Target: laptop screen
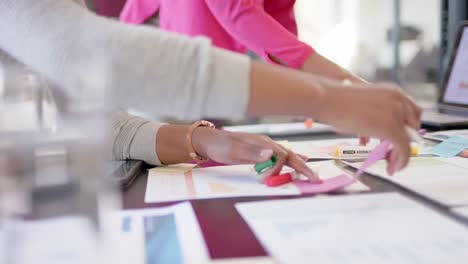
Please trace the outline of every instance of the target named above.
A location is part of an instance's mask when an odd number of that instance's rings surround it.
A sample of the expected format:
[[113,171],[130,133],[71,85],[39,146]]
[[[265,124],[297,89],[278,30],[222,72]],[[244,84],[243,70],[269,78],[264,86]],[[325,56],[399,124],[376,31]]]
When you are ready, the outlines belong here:
[[449,75],[448,81],[445,88],[445,93],[443,97],[443,102],[453,104],[468,105],[468,27],[464,27],[464,28],[456,53]]

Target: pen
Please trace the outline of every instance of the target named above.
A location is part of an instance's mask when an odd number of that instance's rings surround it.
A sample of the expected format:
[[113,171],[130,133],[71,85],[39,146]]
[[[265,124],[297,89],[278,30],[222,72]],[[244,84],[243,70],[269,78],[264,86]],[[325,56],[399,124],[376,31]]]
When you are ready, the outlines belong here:
[[[373,148],[368,146],[336,146],[334,150],[334,156],[336,157],[349,158],[362,157],[366,157],[372,152]],[[416,146],[411,146],[411,155],[416,157],[419,153],[419,148]]]

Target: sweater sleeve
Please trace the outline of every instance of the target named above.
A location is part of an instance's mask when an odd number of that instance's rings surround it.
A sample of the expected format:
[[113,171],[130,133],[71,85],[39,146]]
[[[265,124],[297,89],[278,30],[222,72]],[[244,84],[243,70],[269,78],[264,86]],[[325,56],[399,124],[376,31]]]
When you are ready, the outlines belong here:
[[276,57],[290,67],[298,69],[303,65],[306,60],[313,52],[313,48],[301,41],[292,33],[285,28],[271,16],[265,12],[264,8],[258,0],[226,0],[222,1],[216,0],[205,0],[206,4],[222,26],[237,40],[270,63],[275,63],[270,59],[269,55]]
[[[143,26],[137,27],[122,24],[117,21],[97,16],[70,0],[0,0],[0,48],[23,63],[31,67],[65,89],[69,96],[82,98],[94,93],[98,98],[106,99],[109,104],[123,108],[135,108],[158,116],[170,116],[182,119],[197,119],[202,117],[223,118],[237,118],[245,115],[248,103],[250,62],[247,57],[213,48],[207,38],[193,39]],[[92,85],[82,85],[93,79],[100,79]]]
[[166,124],[156,122],[122,112],[117,112],[112,115],[112,141],[113,145],[112,152],[112,156],[114,160],[128,160],[126,159],[142,160],[151,165],[162,165],[156,151],[156,139],[159,128]]
[[278,0],[274,1],[269,1],[264,3],[265,12],[269,15],[286,29],[290,32],[296,36],[298,35],[297,25],[294,12],[294,4],[297,2],[294,0]]

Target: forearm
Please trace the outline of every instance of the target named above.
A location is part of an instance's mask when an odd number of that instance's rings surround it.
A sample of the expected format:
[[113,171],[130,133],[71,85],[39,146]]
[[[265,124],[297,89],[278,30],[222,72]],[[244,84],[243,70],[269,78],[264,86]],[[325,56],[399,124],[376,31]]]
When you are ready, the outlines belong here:
[[354,83],[366,82],[364,80],[348,71],[344,69],[335,63],[322,56],[318,52],[314,52],[305,62],[301,68],[302,71],[316,75],[319,75],[331,79],[339,81],[348,80]]
[[298,71],[278,66],[273,66],[257,62],[252,62],[250,80],[250,98],[248,106],[248,114],[252,116],[277,115],[305,116],[316,117],[319,113],[322,104],[322,100],[325,90],[320,78]]
[[166,165],[186,162],[191,160],[190,156],[189,156],[186,144],[186,135],[189,128],[188,126],[180,125],[166,125],[161,127],[158,133],[156,140],[156,144],[155,148],[159,158],[162,163]]

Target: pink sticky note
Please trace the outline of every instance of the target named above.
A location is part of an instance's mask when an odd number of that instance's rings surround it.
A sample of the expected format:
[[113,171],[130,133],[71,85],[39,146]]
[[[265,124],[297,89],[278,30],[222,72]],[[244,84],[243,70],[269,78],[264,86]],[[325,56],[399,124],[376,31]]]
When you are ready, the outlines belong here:
[[304,194],[313,194],[324,193],[334,191],[345,187],[355,182],[365,170],[374,164],[381,159],[385,159],[390,149],[390,144],[387,140],[375,147],[363,164],[356,173],[352,177],[342,174],[329,179],[323,180],[323,182],[319,184],[315,184],[308,181],[294,181],[295,186]]
[[374,148],[365,161],[356,173],[355,172],[354,178],[358,179],[357,178],[362,175],[363,172],[378,161],[386,158],[388,152],[389,152],[390,148],[390,144],[388,141],[384,141]]
[[324,193],[334,191],[345,187],[353,183],[354,179],[348,176],[343,174],[343,175],[336,176],[332,178],[324,180],[322,183],[313,183],[304,180],[294,181],[295,186],[304,194],[313,194]]

